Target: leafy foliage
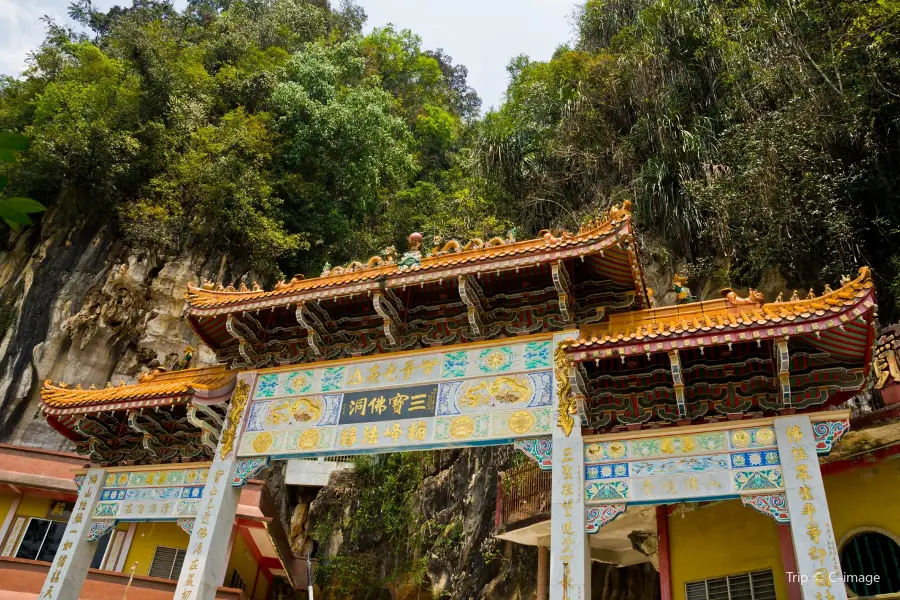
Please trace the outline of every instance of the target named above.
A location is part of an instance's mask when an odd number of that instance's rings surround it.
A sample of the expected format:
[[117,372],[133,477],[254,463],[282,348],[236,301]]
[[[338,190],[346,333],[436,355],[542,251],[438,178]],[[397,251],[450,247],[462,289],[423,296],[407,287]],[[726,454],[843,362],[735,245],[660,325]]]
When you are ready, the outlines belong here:
[[[28,214],[43,212],[46,208],[38,202],[26,197],[0,198],[0,218],[12,229],[17,230],[24,225],[30,225],[32,221]],[[10,163],[16,162],[17,152],[28,150],[29,141],[25,136],[8,132],[0,132],[0,161]],[[9,183],[8,175],[0,175],[0,192],[3,192]],[[4,329],[2,313],[0,315],[0,330]]]
[[[6,79],[0,85],[0,127],[25,133],[34,143],[13,171],[22,190],[51,206],[62,205],[85,217],[112,213],[127,241],[166,254],[186,248],[232,256],[234,275],[273,280],[284,272],[315,271],[327,258],[334,263],[367,256],[421,228],[442,234],[433,212],[406,213],[400,221],[385,214],[427,180],[432,197],[470,196],[463,170],[455,169],[465,123],[473,118],[480,101],[465,81],[466,72],[442,52],[426,53],[414,33],[387,28],[362,36],[363,12],[349,1],[334,11],[325,3],[306,0],[195,0],[183,12],[162,0],[136,0],[131,7],[98,12],[88,0],[73,3],[69,14],[90,33],[80,33],[49,22],[47,37],[22,80]],[[394,231],[389,223],[412,229]]]
[[416,493],[423,480],[423,464],[433,459],[430,453],[399,453],[379,456],[359,456],[353,458],[355,487],[352,493],[353,512],[349,519],[343,513],[340,501],[326,512],[327,517],[316,519],[314,537],[321,543],[326,543],[336,529],[342,530],[343,542],[339,552],[334,556],[324,558],[315,572],[318,585],[332,589],[342,596],[364,599],[380,597],[379,592],[387,583],[407,580],[411,576],[425,577],[420,548],[424,540],[416,534],[418,518],[414,513]]
[[897,277],[898,164],[897,128],[900,118],[898,64],[899,4],[894,0],[802,0],[798,2],[658,0],[588,0],[576,13],[578,40],[574,47],[561,47],[549,63],[532,62],[521,56],[511,63],[507,103],[484,119],[475,149],[492,191],[505,195],[530,228],[555,224],[573,228],[586,212],[627,199],[634,201],[642,230],[660,236],[674,260],[690,260],[701,274],[721,273],[735,284],[757,284],[766,272],[780,272],[796,287],[831,282],[867,263],[888,280]]
[[788,3],[759,0],[588,0],[575,12],[576,41],[542,63],[521,55],[510,61],[506,102],[497,110],[479,117],[480,100],[466,82],[467,71],[441,50],[426,50],[415,33],[384,26],[362,36],[363,11],[348,0],[337,9],[313,0],[192,0],[184,11],[163,0],[138,0],[130,7],[100,12],[87,0],[77,0],[69,12],[87,34],[48,22],[48,34],[23,78],[0,81],[0,128],[25,134],[33,143],[8,170],[17,195],[74,209],[71,215],[112,214],[131,243],[166,253],[189,248],[232,256],[232,276],[274,278],[285,272],[315,273],[322,263],[364,259],[388,245],[402,246],[411,230],[442,238],[497,235],[515,224],[525,236],[545,227],[575,228],[588,215],[627,198],[635,204],[641,229],[661,241],[671,262],[689,262],[692,272],[741,284],[756,284],[768,273],[779,272],[795,287],[830,281],[869,263],[882,278],[882,304],[890,319],[900,278],[897,126],[900,121],[900,2],[896,0],[800,0]]

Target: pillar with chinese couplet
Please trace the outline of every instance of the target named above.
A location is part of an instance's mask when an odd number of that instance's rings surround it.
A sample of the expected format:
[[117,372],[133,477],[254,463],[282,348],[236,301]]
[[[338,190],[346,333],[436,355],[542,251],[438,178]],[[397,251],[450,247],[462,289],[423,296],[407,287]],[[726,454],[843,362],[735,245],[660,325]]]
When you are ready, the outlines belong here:
[[227,567],[229,542],[239,502],[241,488],[231,485],[238,471],[237,446],[255,374],[241,374],[237,381],[215,455],[215,459],[210,466],[195,520],[186,554],[173,600],[214,600],[218,586],[223,582]]
[[590,565],[590,549],[585,527],[584,454],[580,415],[577,408],[577,399],[571,384],[575,371],[564,350],[564,341],[578,332],[566,332],[554,336],[555,351],[554,366],[558,409],[557,420],[552,433],[552,476],[551,529],[550,600],[588,600],[591,596]]
[[566,436],[559,426],[554,429],[552,459],[551,554],[550,579],[550,600],[587,600],[591,597],[590,572],[590,547],[585,528],[583,445],[580,418],[576,415],[570,434]]
[[228,561],[227,551],[242,488],[232,486],[231,482],[237,470],[237,460],[217,460],[211,464],[189,543],[174,598],[178,600],[211,600],[215,598],[217,589],[224,579]]
[[788,578],[799,582],[803,600],[846,600],[847,595],[841,572],[841,568],[817,454],[815,437],[809,417],[804,415],[775,418],[775,428],[778,449],[782,466],[787,506],[790,516],[791,533],[796,559],[797,573],[788,573]]
[[82,588],[97,546],[97,539],[91,540],[91,529],[100,527],[107,528],[111,522],[92,522],[92,514],[105,480],[105,470],[95,468],[87,471],[80,489],[79,494],[62,539],[39,596],[40,599],[57,600],[76,600],[80,597]]

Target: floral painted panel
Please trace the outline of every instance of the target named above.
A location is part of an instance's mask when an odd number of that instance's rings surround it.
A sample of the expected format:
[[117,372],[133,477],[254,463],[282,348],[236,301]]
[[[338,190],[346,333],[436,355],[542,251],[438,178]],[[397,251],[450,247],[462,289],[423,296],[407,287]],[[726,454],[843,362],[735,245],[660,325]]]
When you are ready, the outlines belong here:
[[478,346],[471,349],[449,349],[444,352],[429,352],[396,356],[386,355],[382,358],[352,362],[338,366],[314,367],[308,366],[302,369],[273,373],[264,373],[259,376],[253,395],[253,400],[263,400],[300,395],[373,389],[408,384],[416,384],[489,375],[526,372],[552,368],[553,343],[549,340],[519,343],[509,342],[488,347]]

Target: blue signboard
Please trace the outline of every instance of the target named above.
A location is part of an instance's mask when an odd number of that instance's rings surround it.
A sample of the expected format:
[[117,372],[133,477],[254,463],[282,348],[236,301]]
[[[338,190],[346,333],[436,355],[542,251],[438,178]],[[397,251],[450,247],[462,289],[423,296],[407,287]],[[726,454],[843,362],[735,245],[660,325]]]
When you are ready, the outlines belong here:
[[424,384],[411,386],[345,393],[342,400],[339,424],[367,423],[405,419],[431,417],[435,416],[438,384]]

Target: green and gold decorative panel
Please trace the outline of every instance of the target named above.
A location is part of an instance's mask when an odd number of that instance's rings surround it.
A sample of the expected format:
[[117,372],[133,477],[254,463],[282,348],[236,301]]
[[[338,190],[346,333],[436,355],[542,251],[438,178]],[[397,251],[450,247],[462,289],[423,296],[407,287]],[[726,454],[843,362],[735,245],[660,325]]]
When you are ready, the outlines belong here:
[[94,520],[144,521],[153,520],[170,520],[196,517],[197,507],[202,497],[208,474],[208,468],[195,468],[156,470],[141,470],[136,468],[131,471],[120,471],[108,473],[92,516]]
[[265,456],[282,457],[331,454],[355,454],[387,451],[505,443],[515,439],[545,436],[552,432],[555,389],[550,338],[486,346],[455,346],[443,352],[424,352],[316,368],[261,374],[253,395],[246,426],[238,446],[238,457]]

